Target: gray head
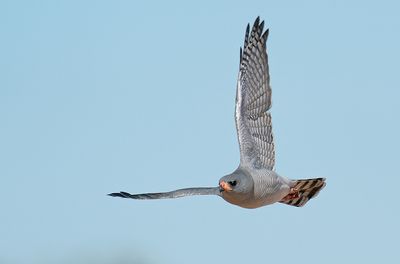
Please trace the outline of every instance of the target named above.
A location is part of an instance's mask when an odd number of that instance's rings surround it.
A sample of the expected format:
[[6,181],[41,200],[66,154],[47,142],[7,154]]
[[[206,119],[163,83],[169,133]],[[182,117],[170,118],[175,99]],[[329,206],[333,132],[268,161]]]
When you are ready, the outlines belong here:
[[235,204],[241,201],[250,197],[253,193],[254,184],[252,177],[247,175],[239,169],[234,172],[221,178],[219,181],[221,196],[227,201]]

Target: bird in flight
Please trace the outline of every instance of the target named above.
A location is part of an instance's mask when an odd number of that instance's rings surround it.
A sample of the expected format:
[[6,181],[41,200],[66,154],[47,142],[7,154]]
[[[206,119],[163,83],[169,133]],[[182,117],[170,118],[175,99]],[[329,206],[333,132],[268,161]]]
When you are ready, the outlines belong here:
[[144,200],[149,199],[162,199],[198,195],[214,195],[219,196],[230,203],[245,208],[256,208],[278,202],[289,205],[299,207],[303,206],[312,198],[316,196],[325,185],[325,178],[301,179],[294,180],[279,175],[274,171],[275,159],[275,152],[270,111],[271,105],[271,91],[268,60],[266,45],[269,29],[264,31],[264,21],[261,22],[258,16],[251,29],[249,24],[247,25],[243,49],[240,49],[240,66],[237,84],[235,114],[236,127],[240,151],[240,164],[234,172],[221,178],[217,187],[201,187],[181,189],[169,192],[134,194],[124,192],[110,193],[109,196]]

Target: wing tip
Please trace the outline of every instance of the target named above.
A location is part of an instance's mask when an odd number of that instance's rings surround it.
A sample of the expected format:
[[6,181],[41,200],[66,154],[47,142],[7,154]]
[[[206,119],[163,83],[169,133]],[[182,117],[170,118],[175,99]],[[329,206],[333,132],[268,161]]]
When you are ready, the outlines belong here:
[[257,16],[252,26],[248,23],[246,29],[244,44],[243,49],[244,51],[253,38],[254,38],[263,40],[265,44],[266,43],[269,33],[269,28],[268,28],[264,31],[265,22],[263,19],[261,22],[260,16]]
[[267,41],[269,34],[269,28],[267,28],[263,34],[262,37],[265,43]]
[[260,22],[260,16],[257,16],[257,17],[254,22],[253,25],[253,27],[257,26],[257,28]]
[[248,44],[249,35],[250,29],[250,24],[248,22],[246,29],[245,34],[244,45],[244,49]]
[[111,193],[107,194],[108,196],[115,197],[126,198],[130,198],[131,195],[129,193],[121,191],[122,192]]

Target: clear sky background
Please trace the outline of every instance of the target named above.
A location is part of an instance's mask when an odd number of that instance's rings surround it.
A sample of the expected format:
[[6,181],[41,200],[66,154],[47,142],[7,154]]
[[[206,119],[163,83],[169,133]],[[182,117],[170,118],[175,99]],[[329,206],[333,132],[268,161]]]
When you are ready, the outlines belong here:
[[[116,264],[134,263],[163,264],[190,263],[388,263],[399,261],[399,166],[400,132],[399,117],[400,5],[395,1],[265,1],[143,1],[6,1],[0,3],[0,263],[10,264],[85,263]],[[234,170],[240,161],[233,116],[237,73],[239,64],[239,48],[243,43],[246,24],[253,21],[259,14],[270,29],[268,45],[273,101],[272,113],[277,155],[276,172],[291,178],[327,177],[327,187],[302,209],[279,204],[250,211],[231,205],[217,197],[192,197],[173,200],[139,201],[110,198],[107,193],[123,190],[133,192],[165,191],[192,186],[216,186],[220,177]]]

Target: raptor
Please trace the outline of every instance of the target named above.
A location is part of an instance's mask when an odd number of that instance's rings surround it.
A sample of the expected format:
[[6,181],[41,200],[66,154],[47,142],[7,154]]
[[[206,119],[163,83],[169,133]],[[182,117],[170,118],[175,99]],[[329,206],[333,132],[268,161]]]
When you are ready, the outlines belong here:
[[274,169],[275,163],[275,150],[272,129],[271,115],[269,111],[271,107],[271,91],[268,59],[266,44],[270,29],[264,30],[264,21],[261,22],[258,16],[250,31],[250,25],[247,25],[243,49],[240,49],[240,65],[237,84],[235,114],[236,127],[240,151],[240,163],[237,169],[232,173],[222,177],[217,187],[200,187],[180,189],[168,192],[135,194],[124,192],[109,193],[109,196],[144,200],[149,199],[157,199],[174,198],[197,195],[214,195],[222,197],[227,202],[245,208],[256,208],[278,202],[293,206],[300,207],[306,204],[310,199],[315,197],[325,186],[325,178],[301,179],[290,179],[277,174]]

